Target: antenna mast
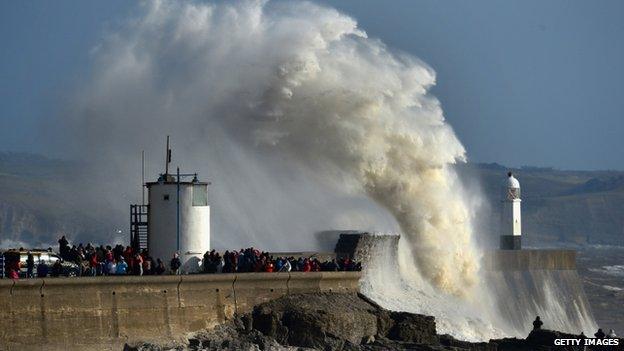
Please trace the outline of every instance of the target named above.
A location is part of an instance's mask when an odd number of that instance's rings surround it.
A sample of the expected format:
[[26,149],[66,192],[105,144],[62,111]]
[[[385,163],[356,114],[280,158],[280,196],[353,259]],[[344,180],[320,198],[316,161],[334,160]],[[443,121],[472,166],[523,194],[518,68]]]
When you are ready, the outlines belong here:
[[142,162],[142,168],[141,172],[142,176],[142,185],[141,183],[142,191],[142,205],[145,205],[145,153],[143,149],[141,154]]
[[168,176],[169,164],[171,161],[171,155],[170,142],[170,138],[168,134],[166,144],[166,158],[165,177],[165,181],[169,180],[168,179]]

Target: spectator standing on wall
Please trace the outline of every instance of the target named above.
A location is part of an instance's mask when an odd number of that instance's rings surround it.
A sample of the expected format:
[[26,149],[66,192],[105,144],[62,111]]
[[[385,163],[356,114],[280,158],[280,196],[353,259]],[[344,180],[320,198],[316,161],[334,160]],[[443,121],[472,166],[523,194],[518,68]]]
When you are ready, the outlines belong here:
[[305,272],[310,272],[312,267],[311,268],[311,264],[309,260],[309,259],[305,258],[303,262],[303,266],[302,271]]
[[106,271],[108,275],[115,275],[117,270],[115,261],[113,260],[108,260],[106,264]]
[[336,259],[332,259],[332,260],[328,265],[328,271],[338,271],[339,269],[338,265],[336,261]]
[[204,254],[202,264],[204,273],[216,273],[215,255],[215,250],[211,250],[213,251],[208,251]]
[[15,280],[19,280],[19,275],[18,271],[13,268],[10,268],[8,274],[9,278]]
[[292,270],[292,266],[289,260],[287,259],[285,259],[281,269],[280,270],[280,271],[289,272]]
[[155,271],[155,273],[158,275],[163,275],[166,270],[164,263],[159,257],[157,260]]
[[264,263],[265,271],[269,272],[269,268],[273,273],[275,270],[275,266],[273,257],[268,257],[268,258],[263,256],[261,261]]
[[59,277],[61,275],[62,271],[62,269],[61,260],[56,260],[52,267],[52,269],[51,276],[55,277]]
[[311,271],[316,272],[320,271],[321,269],[321,263],[316,258],[312,260],[311,261]]
[[113,261],[115,257],[113,251],[108,247],[106,252],[105,255],[105,259],[108,261]]
[[118,244],[112,250],[112,252],[114,259],[118,260],[119,258],[123,256],[124,248],[122,245]]
[[181,266],[181,261],[180,261],[178,253],[176,252],[173,257],[170,263],[170,267],[172,274],[178,275],[180,273],[179,270]]
[[67,258],[69,251],[69,243],[65,236],[64,235],[58,240],[59,246],[59,252],[61,256],[63,259],[67,259]]
[[48,267],[42,260],[37,266],[37,277],[42,278],[43,278],[47,277],[48,273]]
[[222,273],[223,267],[223,260],[219,253],[216,253],[215,255],[216,269],[216,273]]
[[90,270],[90,275],[92,276],[96,276],[97,274],[98,266],[99,264],[97,259],[97,255],[94,253],[92,254],[91,255],[89,260]]
[[153,263],[152,258],[148,256],[143,262],[143,274],[147,275],[151,275],[152,273]]
[[119,262],[117,263],[116,268],[116,274],[119,275],[125,275],[127,271],[128,265],[125,261],[123,257],[121,257]]
[[8,276],[10,279],[19,280],[20,263],[19,259],[15,261],[10,263],[8,266],[9,267]]
[[278,273],[279,272],[281,271],[284,264],[284,258],[281,257],[277,259],[275,263],[275,269]]
[[34,261],[34,257],[31,251],[28,251],[27,260],[26,259],[27,269],[27,278],[33,278],[34,276],[34,268],[35,264]]
[[144,274],[143,263],[144,261],[142,257],[139,253],[137,253],[134,260],[136,273],[137,275],[141,276]]
[[79,268],[78,272],[78,276],[81,276],[84,270],[85,271],[86,270],[85,259],[84,255],[82,251],[82,242],[78,248],[75,247],[75,245],[72,249],[72,261],[77,264]]

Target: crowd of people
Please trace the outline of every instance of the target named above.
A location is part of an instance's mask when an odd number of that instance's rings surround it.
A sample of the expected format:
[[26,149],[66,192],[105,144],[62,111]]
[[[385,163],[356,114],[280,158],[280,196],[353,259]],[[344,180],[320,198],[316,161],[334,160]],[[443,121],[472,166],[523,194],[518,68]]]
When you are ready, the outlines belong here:
[[[148,275],[179,274],[182,264],[179,256],[176,252],[166,261],[160,258],[153,258],[146,249],[138,251],[129,246],[116,245],[110,246],[86,244],[71,245],[65,236],[58,239],[59,247],[59,255],[64,262],[70,262],[75,264],[72,275],[81,276],[132,275]],[[251,248],[227,251],[222,255],[214,250],[205,253],[199,271],[205,273],[277,272],[283,272],[354,271],[361,270],[361,265],[347,258],[338,260],[322,261],[314,257],[273,257],[270,253]],[[32,254],[29,250],[25,264],[27,271],[26,277],[38,277],[67,275],[63,270],[62,262],[58,260],[49,267],[49,262],[40,261],[37,265]],[[18,279],[19,264],[14,270],[10,266],[7,276],[14,279]]]
[[296,258],[292,256],[273,257],[269,252],[262,252],[253,248],[248,248],[237,251],[226,251],[222,256],[214,250],[205,253],[203,257],[203,272],[208,273],[258,272],[289,272],[293,271],[304,272],[333,271],[357,271],[361,270],[361,264],[354,261],[348,258],[344,258],[339,260],[334,259],[321,262],[318,258],[312,257],[302,257]]
[[111,275],[158,275],[167,273],[167,265],[159,258],[155,260],[150,256],[146,250],[137,253],[131,246],[124,247],[123,245],[107,246],[102,245],[96,246],[91,244],[83,245],[81,242],[78,246],[74,245],[70,246],[68,241],[64,235],[59,241],[59,255],[65,261],[75,263],[78,267],[77,275],[88,275],[92,276]]

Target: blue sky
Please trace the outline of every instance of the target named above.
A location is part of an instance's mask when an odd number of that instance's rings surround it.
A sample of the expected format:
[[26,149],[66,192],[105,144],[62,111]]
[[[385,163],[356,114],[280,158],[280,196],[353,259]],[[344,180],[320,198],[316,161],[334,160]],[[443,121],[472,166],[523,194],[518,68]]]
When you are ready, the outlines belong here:
[[[437,71],[439,84],[432,91],[441,100],[447,117],[467,149],[471,161],[496,162],[516,166],[524,165],[551,166],[567,169],[624,169],[624,1],[415,1],[323,0],[322,2],[353,16],[370,36],[379,38],[390,47],[420,57]],[[42,121],[61,112],[75,85],[89,70],[89,52],[106,30],[113,30],[135,11],[136,3],[124,1],[77,1],[0,2],[0,150],[26,151],[46,153],[47,147],[37,133]]]

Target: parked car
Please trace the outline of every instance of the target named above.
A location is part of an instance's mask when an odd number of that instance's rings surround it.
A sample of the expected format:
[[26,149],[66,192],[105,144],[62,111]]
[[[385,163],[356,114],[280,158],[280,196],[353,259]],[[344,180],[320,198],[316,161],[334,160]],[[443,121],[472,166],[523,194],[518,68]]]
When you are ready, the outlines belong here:
[[[33,249],[29,251],[33,254],[35,268],[34,268],[33,273],[36,278],[37,274],[37,266],[43,262],[48,267],[48,271],[50,275],[54,264],[59,260],[61,267],[60,275],[68,277],[78,276],[80,272],[79,266],[72,262],[65,261],[56,253],[50,250]],[[5,267],[9,267],[17,261],[19,261],[19,276],[25,278],[27,275],[27,266],[28,250],[8,250],[1,254],[4,256]],[[9,272],[5,271],[5,276]]]

